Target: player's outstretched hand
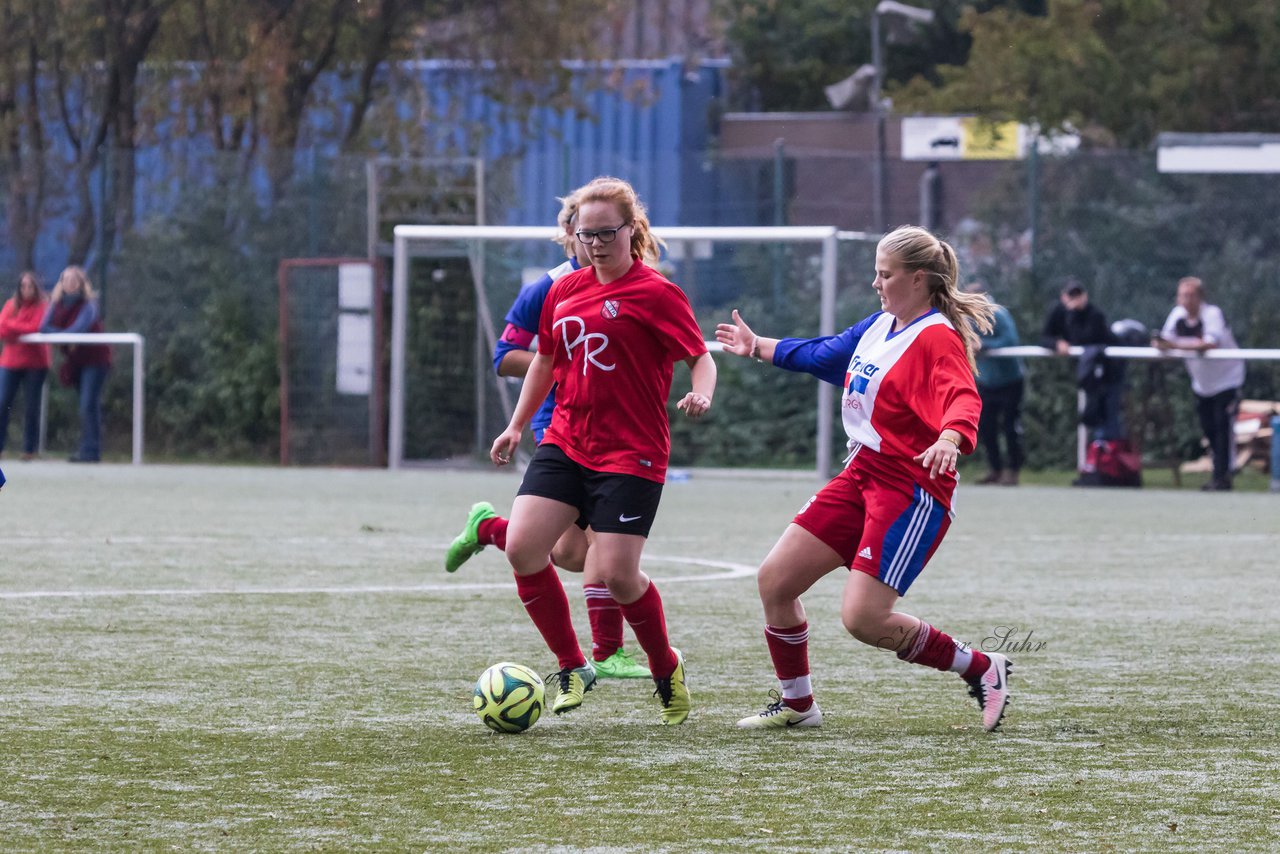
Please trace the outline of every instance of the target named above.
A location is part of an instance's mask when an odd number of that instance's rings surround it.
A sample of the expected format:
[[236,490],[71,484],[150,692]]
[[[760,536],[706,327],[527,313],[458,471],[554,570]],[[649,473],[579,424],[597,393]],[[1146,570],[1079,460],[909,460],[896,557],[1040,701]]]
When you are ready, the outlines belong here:
[[701,417],[707,413],[711,407],[711,399],[705,395],[694,392],[690,392],[683,397],[677,404],[677,408],[683,411],[687,417],[696,419]]
[[521,431],[509,426],[494,442],[491,449],[490,456],[493,463],[498,466],[506,465],[511,461],[519,445],[521,437]]
[[733,309],[732,314],[733,324],[718,324],[716,330],[716,339],[721,345],[724,351],[740,356],[746,357],[750,355],[756,340],[756,335],[741,317],[737,309]]
[[953,443],[945,439],[939,438],[935,443],[914,459],[922,464],[929,472],[930,479],[935,479],[939,474],[955,472],[959,454],[959,448]]

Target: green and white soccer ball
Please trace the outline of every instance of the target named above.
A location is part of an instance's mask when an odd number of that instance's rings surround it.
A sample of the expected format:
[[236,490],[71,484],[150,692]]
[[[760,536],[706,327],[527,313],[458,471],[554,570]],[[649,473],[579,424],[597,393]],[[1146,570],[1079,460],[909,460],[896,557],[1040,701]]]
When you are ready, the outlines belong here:
[[473,692],[473,707],[484,724],[496,732],[509,733],[521,732],[536,724],[544,708],[545,690],[542,678],[532,670],[516,663],[502,662],[489,667],[478,679]]

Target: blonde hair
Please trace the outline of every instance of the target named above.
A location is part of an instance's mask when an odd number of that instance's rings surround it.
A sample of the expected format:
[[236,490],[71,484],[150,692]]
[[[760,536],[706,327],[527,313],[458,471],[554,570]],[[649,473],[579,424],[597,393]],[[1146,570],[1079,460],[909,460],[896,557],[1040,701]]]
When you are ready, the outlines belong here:
[[557,197],[562,206],[557,216],[558,230],[556,236],[552,239],[564,249],[570,255],[574,254],[574,248],[572,244],[576,239],[572,232],[571,224],[577,215],[579,204],[579,190],[575,190],[564,197]]
[[63,270],[54,289],[54,298],[60,298],[64,291],[64,282],[77,281],[81,284],[83,295],[86,300],[96,299],[97,296],[92,284],[83,268],[76,265],[70,265]]
[[630,253],[633,258],[637,258],[652,266],[656,266],[665,243],[656,237],[651,230],[645,207],[630,184],[624,180],[608,176],[600,176],[574,192],[578,207],[589,202],[604,202],[616,205],[626,222],[632,225],[630,244]]
[[877,248],[895,259],[907,269],[913,271],[922,271],[928,274],[928,289],[931,306],[946,317],[961,336],[971,368],[977,373],[975,355],[980,345],[979,332],[990,333],[994,326],[994,306],[984,293],[965,293],[959,286],[959,265],[954,249],[927,230],[917,226],[901,226],[882,238]]

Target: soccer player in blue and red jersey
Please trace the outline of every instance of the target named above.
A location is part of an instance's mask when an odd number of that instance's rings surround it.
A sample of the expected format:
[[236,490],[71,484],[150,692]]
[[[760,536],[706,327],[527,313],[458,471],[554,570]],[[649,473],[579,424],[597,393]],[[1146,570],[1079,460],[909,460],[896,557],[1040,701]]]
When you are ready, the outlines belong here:
[[958,266],[953,248],[922,228],[904,226],[885,236],[877,246],[875,287],[883,309],[836,336],[806,339],[758,337],[735,310],[732,324],[720,324],[716,337],[728,353],[754,357],[789,370],[807,372],[843,388],[842,413],[851,451],[846,467],[800,510],[761,565],[757,579],[766,619],[765,636],[782,692],[760,713],[740,720],[738,727],[758,729],[821,725],[822,714],[814,700],[807,652],[808,626],[800,596],[837,566],[850,568],[840,610],[845,628],[862,643],[895,651],[900,659],[961,675],[981,708],[986,731],[998,726],[1008,700],[1008,663],[1004,655],[970,649],[924,621],[893,609],[941,543],[951,521],[958,455],[973,450],[981,408],[973,373],[979,332],[991,330],[992,307],[983,294],[966,294],[957,287]]
[[640,568],[641,552],[657,511],[670,453],[670,431],[666,407],[676,361],[690,367],[693,389],[676,404],[688,417],[699,418],[710,409],[717,373],[685,293],[642,260],[658,253],[645,211],[630,184],[615,178],[597,178],[577,191],[579,207],[575,236],[588,250],[590,266],[563,277],[550,288],[538,326],[538,347],[509,426],[494,442],[490,456],[498,466],[509,462],[529,421],[554,381],[558,398],[552,421],[527,470],[512,510],[505,552],[514,570],[521,601],[558,662],[558,694],[551,708],[558,714],[580,706],[596,677],[577,644],[563,587],[547,556],[553,544],[578,518],[584,518],[595,535],[588,553],[648,658],[664,724],[682,724],[691,709],[683,658],[670,644],[658,589]]
[[[592,637],[593,668],[599,678],[651,678],[650,670],[634,659],[624,647],[622,613],[593,566],[586,561],[589,544],[587,532],[576,525],[569,527],[551,549],[551,562],[569,572],[584,573],[583,590]],[[565,249],[568,259],[536,281],[523,287],[505,317],[506,326],[494,349],[494,367],[499,376],[524,377],[535,354],[529,349],[534,342],[544,302],[554,282],[588,264],[587,248],[573,236],[577,212],[576,194],[563,197],[557,220],[560,231],[556,239]],[[483,501],[472,505],[464,530],[454,539],[446,553],[445,568],[450,573],[457,571],[468,559],[491,544],[504,551],[509,520],[500,516],[489,502]],[[530,421],[535,440],[539,444],[551,422],[556,403],[554,386]]]

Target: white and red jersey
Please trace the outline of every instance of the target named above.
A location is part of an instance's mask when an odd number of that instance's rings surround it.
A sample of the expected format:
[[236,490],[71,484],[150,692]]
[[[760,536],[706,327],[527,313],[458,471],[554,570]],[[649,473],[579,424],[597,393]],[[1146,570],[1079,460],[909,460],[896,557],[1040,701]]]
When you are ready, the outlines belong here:
[[606,285],[599,282],[591,266],[565,276],[554,283],[544,302],[538,328],[538,353],[552,357],[552,372],[557,385],[555,414],[542,440],[560,447],[572,460],[592,470],[632,475],[663,483],[670,453],[670,432],[666,406],[673,377],[673,363],[708,352],[685,292],[638,259],[624,276]]
[[943,429],[954,429],[961,437],[961,451],[973,451],[981,403],[962,339],[945,316],[934,311],[895,331],[894,316],[883,312],[863,333],[848,366],[842,400],[842,417],[852,452],[859,453],[857,445],[876,453],[862,462],[872,466],[888,463],[896,469],[907,466],[921,487],[949,506],[956,482],[954,474],[948,472],[933,480],[914,458],[936,442]]
[[843,386],[842,418],[854,457],[852,463],[901,478],[904,473],[949,508],[956,481],[954,474],[948,472],[932,480],[916,457],[937,441],[942,429],[952,429],[961,435],[961,452],[972,452],[982,405],[962,339],[946,316],[932,310],[906,326],[895,331],[895,316],[881,311],[838,335],[812,339],[782,339],[775,349],[774,364],[788,369],[807,372]]

